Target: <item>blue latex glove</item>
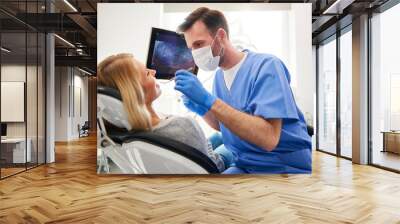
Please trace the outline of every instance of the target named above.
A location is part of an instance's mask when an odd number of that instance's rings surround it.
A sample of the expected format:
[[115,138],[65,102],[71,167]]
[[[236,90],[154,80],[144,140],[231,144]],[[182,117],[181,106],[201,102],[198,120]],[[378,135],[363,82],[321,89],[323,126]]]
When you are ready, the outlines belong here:
[[187,108],[191,111],[201,116],[203,116],[207,113],[208,109],[196,103],[191,100],[184,95],[182,96],[182,100],[186,108]]
[[197,104],[204,107],[208,110],[210,110],[212,106],[215,102],[217,98],[205,90],[201,83],[195,75],[185,70],[178,70],[175,74],[175,89],[181,92],[185,95],[192,101]]

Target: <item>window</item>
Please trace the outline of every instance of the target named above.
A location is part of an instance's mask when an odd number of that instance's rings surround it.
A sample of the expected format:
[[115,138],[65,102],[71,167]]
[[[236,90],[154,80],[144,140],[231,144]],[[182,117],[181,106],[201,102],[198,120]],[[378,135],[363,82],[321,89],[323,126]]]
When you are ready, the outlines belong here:
[[399,95],[400,97],[400,73],[395,73],[397,74],[391,74],[390,81],[390,130],[400,130],[400,101],[398,97]]
[[341,145],[340,148],[341,156],[352,158],[352,33],[350,29],[349,31],[345,33],[340,36],[340,123],[340,141]]
[[[1,32],[1,46],[3,50],[1,52],[1,75],[0,79],[1,83],[1,103],[0,107],[1,115],[1,123],[6,125],[6,133],[2,133],[3,138],[0,145],[1,155],[0,161],[1,177],[3,178],[14,174],[26,170],[25,163],[31,161],[31,147],[31,139],[27,138],[27,130],[25,114],[25,110],[26,72],[27,68],[26,61],[26,32],[8,32],[10,33]],[[7,95],[14,96],[11,101]]]
[[400,51],[400,34],[397,29],[400,18],[400,6],[399,4],[379,14],[375,14],[371,19],[371,27],[372,53],[371,58],[372,62],[371,81],[371,105],[370,118],[372,123],[370,132],[371,132],[372,143],[371,160],[373,164],[397,170],[400,170],[400,102],[399,98],[400,94],[400,64],[398,61],[398,54]]
[[336,41],[335,39],[319,46],[318,51],[318,109],[317,107],[318,113],[318,149],[328,152],[332,153],[336,153],[336,91]]
[[[1,70],[0,77],[1,86],[0,111],[3,116],[1,117],[2,131],[2,138],[0,146],[0,178],[4,178],[11,175],[18,173],[45,163],[45,65],[45,35],[39,31],[27,26],[4,13],[0,13],[0,17],[9,22],[0,24],[0,44],[1,48],[0,67]],[[43,0],[33,2],[18,2],[18,13],[31,13],[42,12],[43,9],[39,6],[44,4]],[[1,2],[0,6],[11,5],[15,5],[15,2]],[[15,110],[9,108],[16,108]]]

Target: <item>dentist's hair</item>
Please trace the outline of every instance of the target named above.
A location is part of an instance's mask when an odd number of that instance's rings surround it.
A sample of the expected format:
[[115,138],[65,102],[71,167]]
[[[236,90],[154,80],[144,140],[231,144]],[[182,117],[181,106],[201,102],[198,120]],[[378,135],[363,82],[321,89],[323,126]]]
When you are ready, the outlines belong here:
[[179,25],[178,30],[179,31],[181,32],[185,32],[191,28],[195,22],[200,21],[202,21],[206,26],[210,34],[215,35],[219,28],[220,28],[224,29],[227,35],[228,40],[229,38],[229,30],[227,21],[223,13],[217,10],[213,10],[206,7],[200,7],[194,11],[189,14],[185,19],[183,23]]
[[131,124],[132,130],[139,131],[151,130],[151,117],[145,103],[145,98],[144,91],[141,85],[141,79],[140,72],[133,60],[133,55],[124,53],[110,56],[103,60],[97,67],[98,85],[100,85],[117,89],[121,95],[124,108],[127,114],[129,123]]

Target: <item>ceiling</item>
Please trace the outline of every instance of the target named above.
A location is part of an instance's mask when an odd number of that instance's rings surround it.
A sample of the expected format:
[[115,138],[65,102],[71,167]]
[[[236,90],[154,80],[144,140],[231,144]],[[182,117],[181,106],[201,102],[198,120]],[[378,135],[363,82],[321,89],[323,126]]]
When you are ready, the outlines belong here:
[[[23,46],[25,40],[19,32],[23,31],[27,28],[32,31],[47,32],[55,32],[60,38],[57,37],[55,41],[56,47],[56,65],[84,66],[94,72],[96,69],[96,42],[97,16],[96,7],[97,3],[110,2],[178,2],[253,2],[258,3],[262,2],[273,3],[312,3],[312,28],[313,44],[317,43],[328,36],[335,32],[339,24],[345,26],[351,23],[352,17],[369,10],[371,10],[385,3],[388,0],[340,0],[339,4],[335,4],[335,0],[254,0],[246,1],[242,0],[216,1],[211,0],[203,1],[173,0],[155,1],[146,0],[47,0],[47,8],[45,0],[1,0],[0,5],[0,21],[2,32],[14,34],[7,34],[4,38],[9,38],[8,42],[14,41],[14,47],[18,50],[18,45]],[[324,12],[329,9],[329,13]]]

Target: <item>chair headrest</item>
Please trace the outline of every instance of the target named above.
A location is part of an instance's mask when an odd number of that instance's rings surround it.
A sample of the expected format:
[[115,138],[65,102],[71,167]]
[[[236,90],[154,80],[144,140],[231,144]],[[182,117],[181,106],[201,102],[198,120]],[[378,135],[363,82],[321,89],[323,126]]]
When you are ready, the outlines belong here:
[[97,86],[97,93],[100,94],[106,95],[117,99],[121,101],[122,101],[122,98],[118,90],[114,88],[102,86]]
[[127,115],[124,109],[121,96],[118,90],[113,88],[102,86],[97,86],[97,104],[98,110],[100,110],[102,118],[106,120],[117,127],[121,128],[125,128],[129,130],[132,128],[128,120]]

